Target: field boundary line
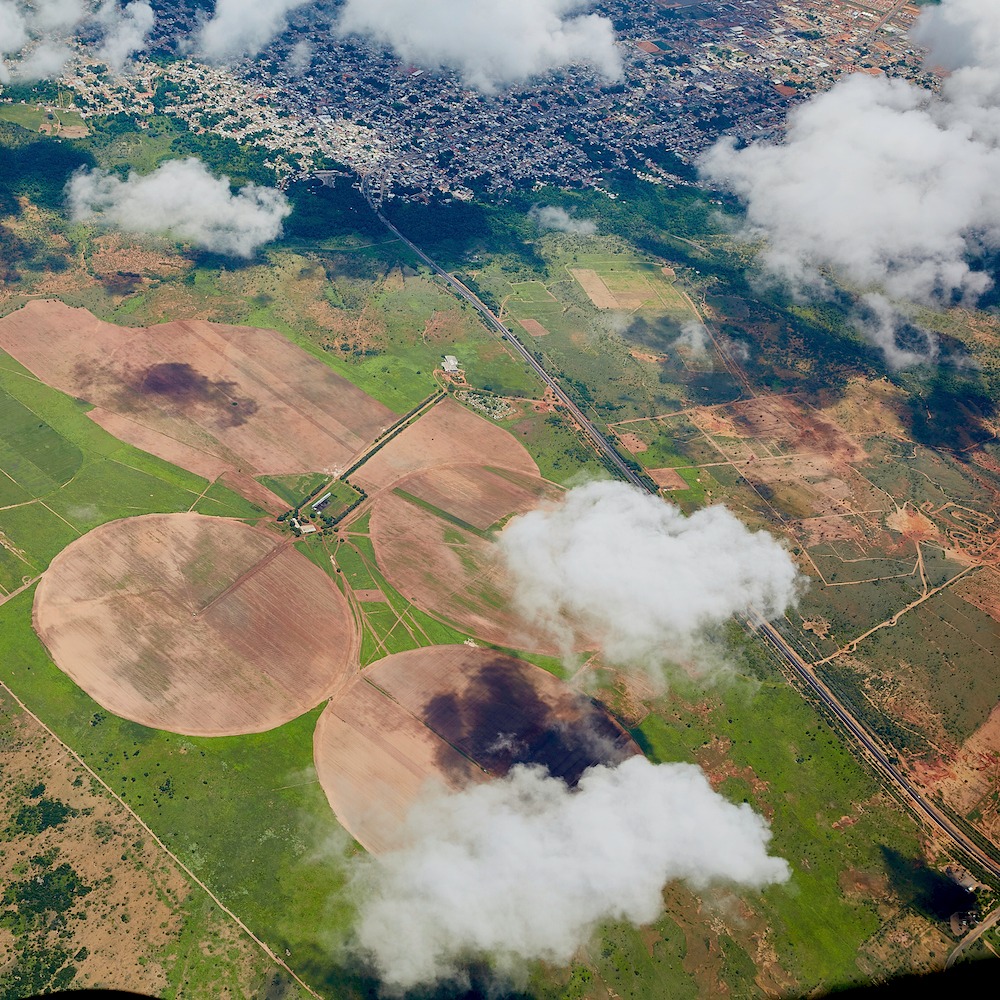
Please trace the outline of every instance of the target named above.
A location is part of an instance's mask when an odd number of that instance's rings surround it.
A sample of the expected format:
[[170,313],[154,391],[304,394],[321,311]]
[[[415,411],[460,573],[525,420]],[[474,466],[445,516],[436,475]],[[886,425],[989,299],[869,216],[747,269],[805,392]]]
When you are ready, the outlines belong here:
[[218,898],[198,876],[174,854],[141,817],[109,784],[94,771],[81,755],[66,743],[21,700],[6,683],[0,680],[0,686],[17,704],[24,713],[32,719],[46,732],[110,794],[140,826],[175,864],[260,948],[272,961],[281,967],[304,989],[317,1000],[323,1000],[322,996],[300,978],[267,944],[254,934],[244,922]]

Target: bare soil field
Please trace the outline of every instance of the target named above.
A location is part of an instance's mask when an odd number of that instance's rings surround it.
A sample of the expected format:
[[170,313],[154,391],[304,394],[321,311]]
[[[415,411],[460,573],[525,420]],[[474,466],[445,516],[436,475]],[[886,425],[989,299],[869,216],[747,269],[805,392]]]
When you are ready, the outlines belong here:
[[371,493],[383,489],[402,477],[421,470],[448,465],[482,464],[486,459],[493,466],[538,476],[538,467],[525,448],[508,432],[450,399],[444,399],[378,451],[352,476],[352,480]]
[[337,818],[366,850],[378,855],[401,845],[400,833],[407,812],[432,782],[454,790],[487,778],[485,773],[433,734],[424,724],[361,676],[339,697],[331,701],[319,719],[314,738],[314,758],[319,780]]
[[530,476],[522,473],[480,466],[455,466],[435,469],[417,473],[397,483],[395,488],[417,497],[479,530],[484,530],[509,515],[534,509],[545,499],[553,499],[561,491],[535,476]]
[[688,489],[689,485],[683,478],[677,470],[673,468],[662,468],[658,469],[647,470],[649,475],[660,489],[671,491]]
[[544,764],[551,773],[574,785],[586,768],[598,763],[616,763],[641,751],[602,708],[539,668],[488,649],[457,645],[429,647],[393,655],[369,667],[361,678],[328,706],[318,722],[313,751],[320,782],[339,820],[363,846],[377,854],[402,845],[402,820],[432,782],[452,790],[507,773],[516,763]]
[[633,454],[639,454],[648,450],[648,444],[637,435],[630,432],[621,432],[617,435],[621,443],[627,450]]
[[569,271],[584,290],[594,306],[600,309],[619,309],[623,307],[617,297],[610,290],[603,279],[596,271],[589,269],[574,268]]
[[544,327],[541,323],[534,319],[519,319],[518,322],[529,335],[536,338],[549,335],[549,330]]
[[145,515],[103,525],[70,545],[57,556],[39,584],[34,603],[34,626],[58,666],[108,711],[148,726],[188,735],[218,736],[267,731],[306,712],[348,682],[357,662],[356,639],[346,600],[329,577],[296,550],[270,534],[239,522],[194,514]]
[[374,507],[371,519],[371,536],[378,566],[392,586],[418,607],[439,616],[485,641],[510,647],[554,654],[560,652],[550,637],[534,633],[511,608],[511,592],[495,559],[493,543],[475,532],[454,525],[398,495],[388,494],[379,498]]
[[98,421],[118,436],[160,457],[204,475],[230,469],[251,474],[286,474],[341,470],[394,420],[389,410],[274,331],[184,320],[147,328],[126,328],[100,321],[86,310],[71,308],[59,302],[35,300],[0,320],[0,346],[46,383],[99,407]]

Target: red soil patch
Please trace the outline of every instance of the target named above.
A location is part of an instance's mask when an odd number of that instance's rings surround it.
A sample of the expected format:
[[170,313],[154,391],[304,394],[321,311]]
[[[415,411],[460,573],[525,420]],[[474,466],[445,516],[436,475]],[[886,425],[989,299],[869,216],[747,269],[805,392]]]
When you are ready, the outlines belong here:
[[481,464],[487,461],[493,466],[515,470],[538,476],[538,467],[525,448],[508,432],[450,399],[444,399],[378,451],[351,478],[370,493],[384,488],[402,477],[418,471],[446,465]]
[[147,726],[189,735],[215,736],[265,731],[297,717],[340,688],[352,674],[356,662],[355,635],[347,603],[330,578],[297,551],[270,534],[236,521],[193,514],[154,515],[132,518],[103,525],[70,545],[55,558],[38,586],[34,606],[34,625],[57,665],[107,710]]
[[211,478],[226,470],[277,475],[320,471],[339,472],[393,420],[392,412],[274,331],[182,320],[148,328],[128,328],[102,322],[87,311],[52,301],[33,301],[0,321],[0,346],[46,383],[100,407],[95,419],[115,435],[162,458]]
[[661,469],[647,470],[649,475],[657,486],[661,489],[670,491],[688,489],[688,484],[676,469],[670,468],[659,468]]
[[886,523],[888,527],[900,533],[907,539],[921,541],[938,537],[939,533],[933,522],[922,513],[905,503],[902,508],[897,509],[887,516]]
[[510,514],[532,510],[545,498],[555,498],[559,491],[540,478],[513,471],[479,466],[458,466],[440,468],[415,474],[395,484],[395,489],[417,497],[458,519],[483,531]]
[[388,657],[365,670],[362,678],[328,706],[317,727],[313,750],[320,781],[340,822],[367,848],[376,853],[402,845],[402,820],[431,782],[454,789],[506,773],[518,763],[540,764],[572,785],[589,765],[617,762],[640,752],[637,746],[603,709],[539,668],[491,650],[457,645],[424,648]]
[[634,454],[638,454],[648,450],[648,444],[637,435],[629,432],[617,434],[622,445],[630,452]]
[[519,319],[518,322],[529,335],[536,338],[549,335],[549,331],[539,322],[533,319]]

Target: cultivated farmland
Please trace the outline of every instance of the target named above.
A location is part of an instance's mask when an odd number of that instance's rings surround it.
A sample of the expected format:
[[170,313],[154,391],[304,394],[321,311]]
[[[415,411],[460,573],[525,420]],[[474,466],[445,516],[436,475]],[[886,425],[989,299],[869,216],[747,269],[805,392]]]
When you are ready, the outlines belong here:
[[616,763],[640,751],[634,742],[596,703],[577,693],[550,674],[523,661],[486,649],[456,645],[430,647],[394,655],[367,668],[362,678],[328,706],[316,727],[315,758],[320,781],[339,820],[366,848],[377,854],[403,843],[402,819],[430,783],[453,789],[507,773],[515,764],[538,764],[573,785],[587,767],[600,763]]
[[0,320],[0,346],[48,384],[97,406],[89,416],[123,440],[211,479],[227,471],[277,475],[340,470],[393,420],[391,411],[275,332],[196,321],[180,321],[147,328],[128,328],[102,322],[84,309],[73,309],[55,301],[34,301]]
[[103,707],[133,722],[186,735],[229,735],[265,731],[300,715],[345,684],[356,661],[355,639],[345,599],[326,575],[278,537],[235,521],[182,514],[138,517],[102,526],[67,548],[51,565],[35,593],[34,627],[57,664]]

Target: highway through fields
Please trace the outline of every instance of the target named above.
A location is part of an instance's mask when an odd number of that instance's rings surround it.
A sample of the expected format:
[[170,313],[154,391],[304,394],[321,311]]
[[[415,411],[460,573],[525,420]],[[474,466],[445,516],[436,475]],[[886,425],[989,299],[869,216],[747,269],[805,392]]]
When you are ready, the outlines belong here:
[[649,490],[649,486],[628,465],[617,451],[562,388],[559,383],[521,342],[513,332],[505,326],[481,299],[464,284],[442,268],[406,237],[387,219],[379,213],[380,220],[450,287],[452,291],[478,311],[489,328],[502,336],[511,347],[522,357],[554,394],[576,422],[598,452],[627,481],[640,489]]
[[[751,610],[746,619],[773,652],[805,686],[806,691],[829,710],[862,750],[864,755],[879,774],[896,788],[906,804],[918,818],[947,837],[970,860],[977,864],[994,879],[1000,881],[1000,857],[986,851],[915,787],[893,762],[887,750],[877,738],[845,708],[836,696],[817,676],[773,624]],[[525,346],[468,287],[442,268],[379,213],[380,220],[462,299],[478,311],[490,329],[499,334],[517,351],[553,392],[600,454],[632,485],[656,495],[658,491],[630,468],[611,444]]]
[[950,819],[945,813],[925,798],[894,764],[889,753],[877,738],[850,713],[781,635],[775,626],[757,614],[751,613],[749,622],[764,639],[767,644],[806,686],[816,699],[831,711],[841,724],[860,745],[873,766],[903,794],[909,807],[923,820],[943,833],[965,854],[979,865],[994,878],[1000,880],[1000,861],[985,851]]

